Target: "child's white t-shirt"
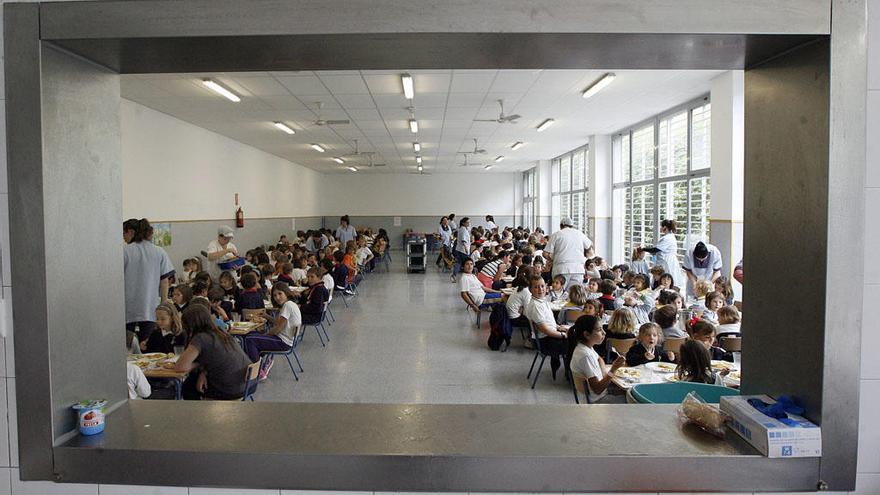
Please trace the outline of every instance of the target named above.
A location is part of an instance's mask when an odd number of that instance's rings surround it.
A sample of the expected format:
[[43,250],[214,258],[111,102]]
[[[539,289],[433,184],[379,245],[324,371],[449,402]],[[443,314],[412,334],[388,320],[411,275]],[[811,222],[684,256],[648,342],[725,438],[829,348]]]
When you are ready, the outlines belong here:
[[302,281],[306,279],[307,275],[306,270],[301,268],[294,268],[291,273],[291,277],[297,284],[302,283]]
[[322,278],[325,287],[328,291],[328,303],[332,298],[333,294],[333,290],[335,286],[335,283],[331,274],[327,272]]
[[286,324],[278,335],[285,344],[292,347],[298,329],[302,323],[301,313],[298,306],[292,301],[287,300],[282,306],[278,316],[286,318]]
[[144,399],[150,396],[152,391],[151,387],[142,370],[137,366],[131,363],[127,363],[127,375],[128,393],[129,399]]
[[460,291],[469,293],[475,304],[479,306],[485,298],[485,292],[480,282],[474,274],[462,274],[459,283]]
[[363,265],[366,260],[373,254],[370,249],[366,247],[361,247],[356,252],[356,263],[359,265]]
[[589,378],[594,377],[599,380],[604,379],[604,372],[601,367],[599,360],[599,356],[593,348],[582,343],[579,343],[573,352],[570,367],[573,372],[584,376],[588,381],[585,386],[589,394],[590,402],[595,403],[601,400],[607,393],[607,389],[599,394],[595,394],[589,386]]

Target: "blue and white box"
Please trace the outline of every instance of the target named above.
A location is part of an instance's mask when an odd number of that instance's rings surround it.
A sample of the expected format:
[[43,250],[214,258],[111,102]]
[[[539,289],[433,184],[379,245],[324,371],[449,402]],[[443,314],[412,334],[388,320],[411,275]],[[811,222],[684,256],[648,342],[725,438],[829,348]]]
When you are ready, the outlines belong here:
[[807,457],[821,457],[821,428],[800,416],[787,413],[788,421],[784,422],[766,415],[749,404],[748,400],[755,398],[767,404],[775,404],[775,400],[765,395],[755,395],[753,396],[725,396],[720,399],[720,410],[729,415],[728,426],[764,455],[770,458]]

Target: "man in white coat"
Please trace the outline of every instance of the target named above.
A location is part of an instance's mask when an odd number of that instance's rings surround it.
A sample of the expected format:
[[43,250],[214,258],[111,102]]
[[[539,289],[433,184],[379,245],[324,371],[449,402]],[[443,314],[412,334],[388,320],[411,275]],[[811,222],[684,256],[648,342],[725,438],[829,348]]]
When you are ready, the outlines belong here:
[[687,295],[694,296],[693,288],[696,282],[701,279],[707,280],[713,282],[720,277],[722,268],[722,261],[721,254],[718,248],[711,244],[700,241],[695,244],[693,248],[687,252],[684,258],[682,266],[687,276]]
[[574,228],[572,220],[566,217],[560,221],[560,230],[551,235],[549,240],[542,253],[543,257],[552,262],[552,276],[561,275],[566,278],[565,291],[572,285],[582,285],[584,276],[586,259],[593,256],[593,243],[585,234]]

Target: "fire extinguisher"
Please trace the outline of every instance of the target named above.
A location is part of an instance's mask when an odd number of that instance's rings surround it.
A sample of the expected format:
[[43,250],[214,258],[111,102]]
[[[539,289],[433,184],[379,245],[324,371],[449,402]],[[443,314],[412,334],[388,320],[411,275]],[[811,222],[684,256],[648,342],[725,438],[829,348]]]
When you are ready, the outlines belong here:
[[242,208],[239,206],[236,212],[236,227],[239,228],[243,228],[244,226],[244,216]]

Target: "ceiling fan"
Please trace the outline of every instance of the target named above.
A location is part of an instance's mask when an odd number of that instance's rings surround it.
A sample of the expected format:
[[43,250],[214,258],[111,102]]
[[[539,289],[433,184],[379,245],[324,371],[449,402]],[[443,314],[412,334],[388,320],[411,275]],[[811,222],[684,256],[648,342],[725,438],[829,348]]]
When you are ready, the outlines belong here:
[[517,119],[521,118],[521,115],[517,114],[507,116],[504,114],[503,99],[497,100],[501,108],[499,117],[496,119],[474,119],[474,121],[479,122],[495,122],[501,124],[506,123],[515,124]]
[[473,151],[470,151],[458,152],[466,155],[469,154],[484,154],[487,152],[486,149],[479,148],[478,145],[478,140],[475,138],[473,139],[474,143],[474,147]]
[[321,118],[321,113],[323,106],[323,102],[315,102],[317,109],[317,120],[314,121],[313,124],[318,126],[333,125],[337,125],[350,124],[350,120],[346,119],[332,120],[325,120]]
[[468,153],[464,154],[464,163],[459,164],[459,166],[467,167],[468,166],[478,166],[483,164],[481,163],[470,163],[468,157]]
[[362,165],[362,166],[370,168],[375,167],[383,167],[387,165],[384,163],[374,163],[373,161],[373,157],[374,153],[370,152],[371,153],[363,153],[368,156],[368,163]]
[[368,152],[360,152],[359,149],[358,144],[358,140],[354,138],[355,150],[353,153],[349,153],[341,156],[349,157],[350,156],[371,156],[376,153],[372,151]]

